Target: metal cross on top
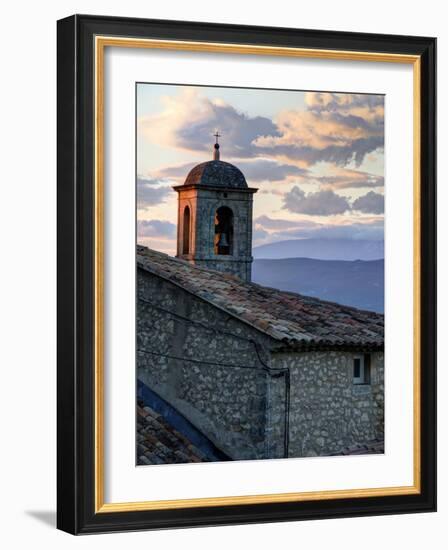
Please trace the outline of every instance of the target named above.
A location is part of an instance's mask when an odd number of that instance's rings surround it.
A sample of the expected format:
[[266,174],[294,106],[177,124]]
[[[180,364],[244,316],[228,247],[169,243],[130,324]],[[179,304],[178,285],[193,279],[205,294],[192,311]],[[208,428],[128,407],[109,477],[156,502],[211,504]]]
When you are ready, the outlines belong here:
[[216,139],[216,144],[218,144],[218,138],[221,137],[221,133],[220,135],[217,129],[214,135],[214,136]]

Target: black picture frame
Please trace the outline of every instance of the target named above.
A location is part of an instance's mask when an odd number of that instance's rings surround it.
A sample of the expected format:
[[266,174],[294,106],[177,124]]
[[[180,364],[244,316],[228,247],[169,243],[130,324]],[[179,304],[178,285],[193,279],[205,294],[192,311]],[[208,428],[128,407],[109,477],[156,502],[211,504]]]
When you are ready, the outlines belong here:
[[[218,24],[76,15],[58,21],[57,31],[58,151],[57,158],[58,206],[58,360],[57,405],[58,425],[57,490],[58,494],[57,525],[59,529],[75,534],[151,529],[348,517],[436,511],[436,124],[436,38]],[[420,56],[421,80],[420,92],[421,102],[420,165],[421,169],[420,248],[421,252],[420,325],[421,348],[420,411],[421,484],[419,494],[379,496],[318,500],[152,510],[118,511],[97,513],[95,509],[95,419],[94,333],[95,221],[94,193],[95,139],[94,114],[94,40],[97,35],[269,46],[411,55]]]

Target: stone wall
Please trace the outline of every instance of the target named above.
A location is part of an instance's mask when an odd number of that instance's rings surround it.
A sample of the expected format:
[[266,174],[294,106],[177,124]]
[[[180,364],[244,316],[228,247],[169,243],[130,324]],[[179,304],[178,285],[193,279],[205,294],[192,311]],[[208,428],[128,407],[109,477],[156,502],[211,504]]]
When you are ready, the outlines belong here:
[[[178,216],[177,256],[199,266],[220,271],[231,273],[244,280],[251,281],[252,253],[252,216],[253,192],[246,189],[228,189],[218,190],[195,188],[187,188],[179,190]],[[215,218],[215,213],[222,205],[230,208],[233,213],[233,254],[228,256],[214,254]],[[190,210],[190,254],[183,254],[182,250],[183,234],[183,213],[187,205]]]
[[336,453],[347,447],[383,438],[384,424],[384,362],[382,353],[371,353],[370,384],[356,386],[353,382],[353,358],[358,354],[338,351],[310,352],[275,352],[276,342],[267,336],[169,281],[138,269],[137,329],[137,356],[138,378],[179,411],[221,450],[234,459],[276,458],[284,456],[289,401],[288,457],[315,456]]
[[220,449],[234,459],[284,457],[285,425],[285,372],[270,372],[270,338],[170,282],[138,269],[137,329],[137,358],[138,378],[171,404],[201,431]]
[[370,384],[357,385],[353,384],[353,359],[360,354],[335,351],[325,352],[277,353],[273,354],[272,366],[289,367],[291,379],[290,392],[289,443],[289,457],[316,456],[336,453],[347,447],[384,437],[384,353],[371,353]]

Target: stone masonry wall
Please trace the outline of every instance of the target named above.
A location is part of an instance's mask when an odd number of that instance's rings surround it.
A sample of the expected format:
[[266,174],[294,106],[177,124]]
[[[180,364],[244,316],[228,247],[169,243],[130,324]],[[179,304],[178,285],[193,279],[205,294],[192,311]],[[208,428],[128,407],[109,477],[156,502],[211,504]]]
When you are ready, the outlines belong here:
[[[219,448],[234,459],[272,458],[284,456],[285,376],[283,372],[269,372],[269,351],[270,339],[252,328],[170,282],[138,269],[137,327],[137,366],[139,379],[171,404],[185,416]],[[275,402],[272,407],[268,401]]]
[[[177,256],[189,261],[198,266],[234,274],[244,280],[251,281],[252,255],[252,215],[253,195],[245,191],[225,189],[221,190],[197,189],[186,189],[179,192],[178,211],[178,241]],[[233,254],[228,256],[214,254],[215,214],[218,208],[223,206],[230,208],[233,213]],[[191,253],[184,256],[182,252],[183,232],[183,213],[186,206],[190,208],[191,216],[190,231]]]
[[371,373],[370,384],[357,385],[353,384],[353,358],[360,355],[354,353],[329,351],[325,352],[277,353],[273,355],[272,366],[289,367],[291,379],[289,438],[289,456],[293,457],[326,455],[339,452],[344,448],[384,437],[384,354],[377,352],[371,354]]

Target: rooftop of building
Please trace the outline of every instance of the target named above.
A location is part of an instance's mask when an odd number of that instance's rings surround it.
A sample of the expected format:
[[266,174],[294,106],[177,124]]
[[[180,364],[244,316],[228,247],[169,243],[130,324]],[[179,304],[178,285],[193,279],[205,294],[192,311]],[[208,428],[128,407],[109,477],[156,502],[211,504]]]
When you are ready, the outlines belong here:
[[235,165],[219,160],[211,160],[197,165],[190,171],[185,180],[184,186],[195,185],[199,185],[225,188],[232,189],[247,189],[248,187],[246,180],[242,172]]
[[193,167],[188,174],[182,187],[177,185],[174,189],[179,190],[184,186],[193,186],[216,187],[230,189],[250,191],[254,192],[256,189],[249,189],[245,177],[239,168],[232,164],[220,160],[220,146],[217,139],[221,135],[217,132],[215,133],[216,141],[214,148],[213,160],[201,163]]
[[385,445],[384,444],[384,439],[376,439],[368,442],[364,444],[355,444],[344,448],[338,452],[332,453],[328,456],[347,456],[373,454],[384,454]]
[[137,465],[143,465],[166,464],[200,462],[206,462],[210,460],[207,456],[188,439],[171,425],[165,418],[150,407],[141,402],[137,405]]
[[195,266],[186,261],[178,259],[137,244],[137,264],[139,268],[168,280],[262,332],[287,347],[306,349],[341,349],[345,348],[364,349],[382,349],[384,344],[384,316],[378,313],[367,311],[290,292],[283,291],[249,282],[245,282],[233,275]]

